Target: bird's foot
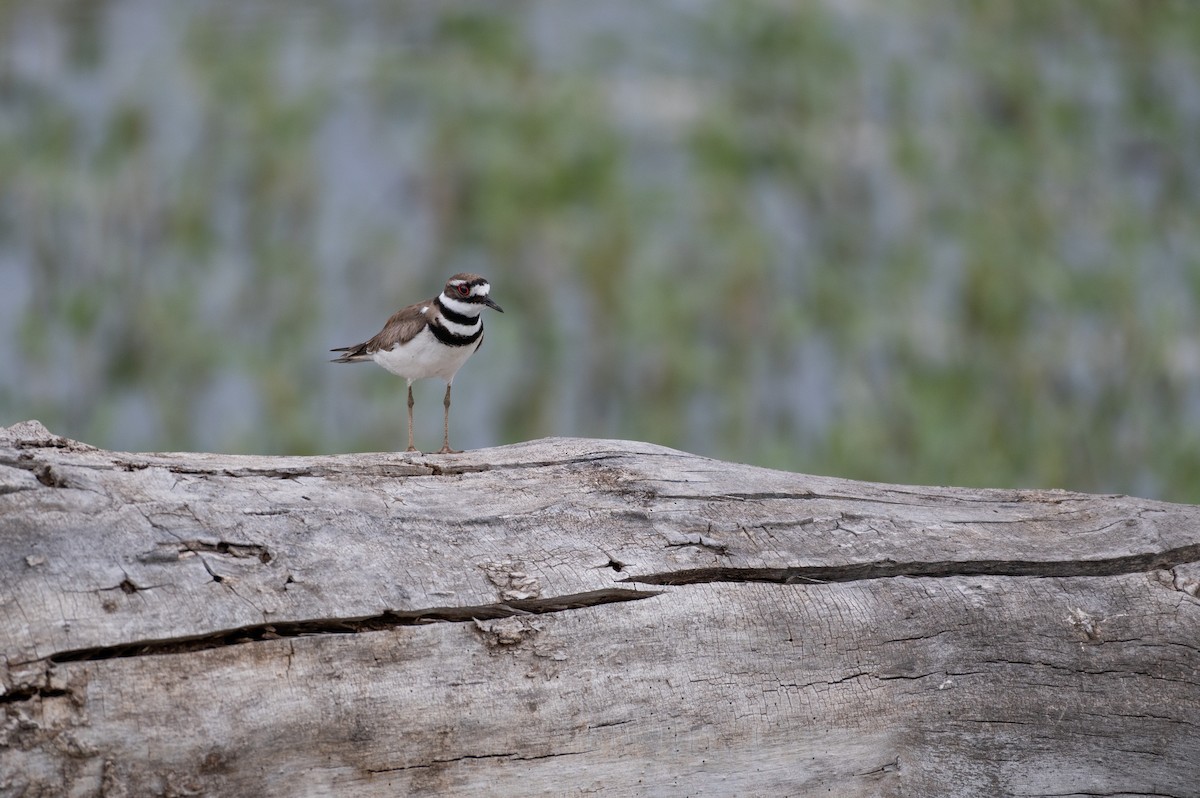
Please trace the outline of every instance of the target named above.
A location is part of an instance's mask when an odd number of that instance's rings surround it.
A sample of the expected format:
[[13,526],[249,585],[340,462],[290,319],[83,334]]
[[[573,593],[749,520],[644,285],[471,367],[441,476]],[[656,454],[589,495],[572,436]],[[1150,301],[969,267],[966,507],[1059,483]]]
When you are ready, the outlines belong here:
[[441,454],[458,454],[462,453],[462,450],[457,450],[450,447],[448,443],[447,443],[436,453]]
[[414,448],[416,447],[411,445],[404,451],[407,453],[416,453],[420,454],[421,453],[418,449]]

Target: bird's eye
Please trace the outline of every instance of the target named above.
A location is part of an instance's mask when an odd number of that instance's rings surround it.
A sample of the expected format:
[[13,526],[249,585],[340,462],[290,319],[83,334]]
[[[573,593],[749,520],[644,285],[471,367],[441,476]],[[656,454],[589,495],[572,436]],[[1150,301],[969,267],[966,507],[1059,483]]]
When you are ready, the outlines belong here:
[[471,290],[469,284],[463,283],[457,287],[458,292],[461,296],[465,297],[469,295]]

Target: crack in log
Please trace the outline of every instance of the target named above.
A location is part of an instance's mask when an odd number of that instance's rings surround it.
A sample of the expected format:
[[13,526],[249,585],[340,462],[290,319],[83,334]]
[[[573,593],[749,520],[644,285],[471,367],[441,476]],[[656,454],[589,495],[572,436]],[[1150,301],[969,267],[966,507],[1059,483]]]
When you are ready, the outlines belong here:
[[[323,458],[318,462],[299,464],[281,464],[269,467],[251,466],[213,466],[193,465],[165,456],[147,455],[143,456],[120,453],[106,463],[76,463],[74,467],[98,470],[140,471],[151,468],[162,468],[171,473],[188,476],[294,480],[302,477],[325,478],[344,476],[346,470],[337,462],[338,456]],[[375,463],[357,468],[359,474],[384,478],[456,476],[489,471],[543,469],[548,467],[593,464],[626,458],[630,454],[619,451],[602,451],[547,460],[533,460],[503,463],[474,463],[432,462],[422,458],[438,455],[420,454],[412,458],[400,452],[392,462]],[[98,448],[53,435],[56,440],[16,441],[16,449],[54,448],[83,452],[100,452]],[[30,471],[50,468],[51,464],[38,462],[32,454],[24,453],[19,460],[0,458],[0,465],[8,465]],[[677,457],[673,452],[639,452],[640,457]],[[65,487],[65,484],[42,483],[52,487]]]
[[0,485],[0,496],[12,494],[24,491],[28,491],[33,489],[33,485],[19,484],[6,484],[4,485]]
[[900,757],[897,756],[873,769],[855,774],[857,776],[862,777],[887,774],[898,771],[900,767]]
[[[728,545],[710,536],[712,532],[712,525],[710,522],[705,533],[695,533],[669,536],[666,544],[667,548],[694,546],[709,549],[722,556],[726,556],[730,553]],[[744,534],[744,529],[739,528]]]
[[448,765],[477,760],[502,759],[521,762],[548,759],[565,756],[572,756],[592,753],[591,749],[584,751],[574,751],[554,752],[546,754],[525,756],[515,752],[510,752],[490,754],[464,754],[459,756],[441,759],[435,759],[430,762],[386,768],[370,768],[365,771],[373,775],[378,775],[417,769],[439,768]]
[[[358,473],[391,478],[433,476],[455,476],[499,470],[536,469],[560,465],[568,465],[617,458],[620,454],[604,454],[593,456],[581,456],[558,460],[496,464],[484,463],[436,463],[414,457],[405,457],[400,453],[401,459],[390,463],[373,464],[360,469]],[[115,459],[111,465],[125,471],[140,470],[153,467],[164,468],[171,473],[193,476],[216,476],[236,478],[296,479],[302,477],[325,478],[343,476],[345,472],[335,464],[319,463],[300,465],[280,465],[267,468],[259,467],[205,467],[167,461],[135,461],[128,459]],[[85,467],[102,468],[106,466],[94,465]]]
[[648,591],[614,588],[553,597],[516,600],[493,604],[455,607],[438,607],[410,610],[386,610],[376,615],[347,618],[312,619],[258,624],[216,631],[206,634],[67,650],[41,658],[56,665],[60,663],[155,655],[187,653],[240,644],[285,638],[331,634],[353,634],[440,622],[469,622],[535,614],[545,614],[615,603],[645,599],[660,595],[660,591]]
[[508,752],[492,754],[466,754],[452,758],[436,759],[430,762],[411,765],[398,766],[393,768],[367,769],[367,773],[374,775],[385,774],[415,769],[426,769],[473,760],[502,759],[519,758],[516,752]]
[[35,698],[42,699],[70,696],[72,692],[65,689],[53,688],[31,685],[20,685],[0,694],[0,704],[16,703],[31,700]]
[[[556,466],[597,463],[605,460],[620,459],[629,455],[622,452],[597,452],[592,454],[572,456],[564,459],[544,460],[533,460],[504,463],[437,464],[421,461],[424,466],[431,469],[431,476],[450,476],[491,471],[534,469],[543,469]],[[640,453],[647,457],[651,453]]]
[[587,725],[588,730],[592,730],[604,728],[608,728],[625,725],[634,721],[627,718],[627,719],[608,721]]
[[1184,798],[1173,793],[1155,792],[1136,792],[1125,790],[1113,792],[1097,792],[1080,790],[1067,793],[1013,793],[1021,798],[1031,798],[1035,795],[1041,798],[1164,798]]
[[920,503],[899,501],[872,496],[825,494],[808,491],[789,492],[785,491],[766,491],[762,492],[729,492],[713,494],[677,494],[655,493],[655,498],[665,500],[680,500],[737,501],[742,502],[775,500],[808,502],[821,500],[907,506],[924,506]]
[[779,568],[708,567],[656,573],[627,577],[619,581],[658,585],[681,585],[716,582],[766,582],[784,584],[808,584],[835,583],[899,577],[941,578],[971,576],[1058,577],[1103,577],[1170,569],[1200,560],[1200,544],[1192,544],[1158,552],[1085,560],[983,560],[904,562],[888,560],[831,566],[799,566]]
[[195,554],[208,553],[226,555],[236,558],[256,558],[265,565],[273,559],[267,547],[257,544],[250,544],[238,543],[220,540],[215,543],[199,540],[186,540],[180,542],[180,553],[190,552]]

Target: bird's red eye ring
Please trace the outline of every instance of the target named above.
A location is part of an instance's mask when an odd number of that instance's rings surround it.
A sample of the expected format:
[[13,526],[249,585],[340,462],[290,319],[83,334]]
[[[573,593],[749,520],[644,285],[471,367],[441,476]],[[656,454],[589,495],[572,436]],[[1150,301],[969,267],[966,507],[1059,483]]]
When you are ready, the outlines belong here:
[[465,283],[458,285],[457,289],[459,294],[464,297],[468,296],[471,290],[469,285]]

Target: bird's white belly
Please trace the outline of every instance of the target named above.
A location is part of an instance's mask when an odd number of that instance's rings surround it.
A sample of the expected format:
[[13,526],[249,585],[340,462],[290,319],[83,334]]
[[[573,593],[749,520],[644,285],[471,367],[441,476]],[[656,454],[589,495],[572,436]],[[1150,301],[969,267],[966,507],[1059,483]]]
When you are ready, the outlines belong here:
[[462,347],[452,347],[442,344],[426,327],[409,342],[387,351],[378,351],[373,356],[374,361],[390,372],[409,380],[437,377],[449,382],[478,346],[478,341]]

